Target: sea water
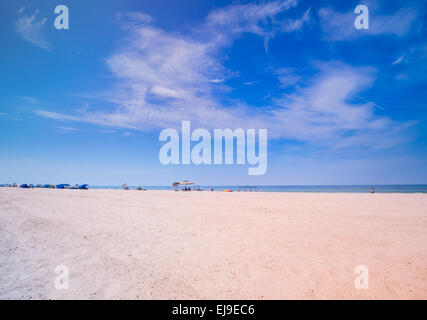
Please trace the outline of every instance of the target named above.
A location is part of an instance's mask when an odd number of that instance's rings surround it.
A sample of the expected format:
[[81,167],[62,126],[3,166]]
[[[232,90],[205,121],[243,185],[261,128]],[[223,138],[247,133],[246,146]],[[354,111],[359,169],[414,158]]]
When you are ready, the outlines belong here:
[[[371,186],[373,186],[376,193],[427,193],[427,185],[316,185],[312,186],[309,185],[305,186],[194,186],[197,188],[199,187],[206,191],[210,191],[212,187],[214,191],[231,190],[245,192],[253,191],[262,192],[315,192],[319,193],[323,192],[330,193],[370,193]],[[173,190],[172,186],[143,186],[143,189],[152,190]],[[91,189],[122,189],[122,186],[90,186]],[[130,189],[136,189],[136,186],[129,186]]]

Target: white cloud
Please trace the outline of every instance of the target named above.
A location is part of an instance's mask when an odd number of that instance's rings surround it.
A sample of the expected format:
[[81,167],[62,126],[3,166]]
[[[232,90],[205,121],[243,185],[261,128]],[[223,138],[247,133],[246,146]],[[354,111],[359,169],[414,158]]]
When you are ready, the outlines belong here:
[[394,65],[402,63],[403,59],[404,59],[404,55],[401,56],[394,61],[393,60],[392,65]]
[[[179,115],[169,108],[169,115],[153,115],[152,110],[144,108],[124,111],[120,113],[88,114],[82,117],[74,117],[51,112],[37,111],[39,115],[59,120],[83,121],[91,123],[141,130],[153,127],[151,122],[156,122],[158,126],[163,127],[168,121],[177,127],[182,120],[191,120],[194,127],[199,125],[208,128],[238,128],[268,128],[270,138],[282,138],[332,147],[356,147],[381,148],[390,147],[404,141],[407,137],[402,133],[412,124],[397,122],[385,116],[379,116],[375,114],[376,104],[361,97],[359,93],[372,85],[375,79],[375,70],[368,68],[356,68],[340,63],[319,63],[317,67],[319,71],[318,75],[306,82],[304,86],[300,87],[292,94],[283,93],[272,101],[271,105],[260,112],[255,112],[249,108],[245,107],[229,109],[219,108],[216,102],[212,109],[199,109],[197,104],[192,104],[185,110],[180,110]],[[285,69],[278,73],[280,79],[281,73],[289,74],[291,70]]]
[[311,7],[304,12],[304,13],[301,18],[297,19],[294,19],[286,20],[284,24],[283,22],[280,29],[283,32],[292,32],[301,30],[304,26],[304,25],[309,23],[310,21],[310,17]]
[[358,93],[371,86],[375,79],[374,70],[367,68],[355,68],[339,63],[319,64],[320,73],[310,81],[308,86],[299,89],[294,93],[275,100],[276,104],[283,107],[274,111],[275,118],[283,129],[281,133],[285,138],[321,144],[328,144],[341,147],[360,146],[377,148],[388,147],[400,142],[406,138],[400,133],[411,124],[396,122],[386,117],[375,115],[374,109],[376,105],[365,100],[361,103],[354,102],[354,97],[358,97]]
[[116,15],[116,21],[122,23],[122,27],[129,28],[131,28],[140,25],[145,25],[150,23],[154,21],[153,20],[152,17],[144,13],[140,12],[121,12]]
[[211,79],[213,80],[209,80],[209,82],[214,83],[221,83],[225,81],[225,79]]
[[151,93],[162,97],[178,98],[184,96],[185,96],[185,92],[183,92],[181,93],[175,90],[161,86],[153,86],[150,90]]
[[[224,68],[218,58],[218,52],[234,38],[228,27],[222,28],[227,21],[228,17],[232,17],[232,24],[245,26],[240,31],[252,30],[256,33],[261,20],[272,19],[276,21],[275,17],[278,13],[283,12],[297,4],[297,0],[287,0],[251,5],[234,5],[212,12],[208,17],[206,23],[201,26],[209,38],[200,40],[187,36],[166,32],[152,25],[153,19],[142,13],[131,13],[121,14],[116,17],[128,34],[120,49],[105,61],[114,77],[120,80],[120,86],[105,97],[111,104],[111,109],[103,112],[87,112],[74,116],[40,110],[36,111],[39,115],[60,120],[81,120],[87,122],[145,130],[161,127],[178,126],[181,120],[190,119],[194,122],[206,127],[212,126],[212,119],[218,119],[222,122],[234,127],[236,119],[241,119],[245,111],[244,107],[229,108],[219,103],[214,91],[228,89],[223,85],[219,86],[225,79],[236,76],[236,73]],[[283,32],[278,29],[285,25],[274,22],[276,32]],[[240,32],[234,29],[233,34]],[[254,120],[249,123],[259,122]]]
[[16,31],[21,37],[35,45],[46,50],[50,51],[50,44],[46,40],[42,30],[47,20],[46,18],[42,18],[41,20],[37,20],[38,10],[36,10],[32,15],[27,15],[23,13],[24,7],[18,11],[18,17],[15,23]]
[[275,1],[266,3],[252,4],[236,4],[230,5],[223,9],[218,9],[210,13],[207,18],[207,23],[213,27],[225,26],[229,31],[234,33],[249,32],[264,36],[268,29],[265,23],[270,22],[274,28],[281,23],[274,20],[275,16],[282,12],[294,7],[298,4],[298,0],[287,0],[283,1]]
[[[88,109],[74,115],[38,110],[37,115],[61,121],[79,121],[106,126],[145,131],[168,127],[180,127],[181,121],[190,120],[193,127],[216,128],[269,128],[269,138],[282,137],[310,143],[330,144],[343,147],[353,145],[374,147],[390,145],[399,141],[396,137],[404,125],[374,114],[375,104],[368,102],[360,103],[350,102],[354,96],[373,84],[375,77],[373,70],[366,68],[355,68],[337,63],[317,65],[319,75],[312,79],[304,79],[294,70],[283,68],[275,71],[280,84],[281,95],[264,108],[252,108],[239,100],[226,103],[218,98],[220,90],[228,90],[220,81],[234,75],[221,64],[220,49],[231,41],[232,37],[215,27],[210,30],[212,38],[197,41],[194,37],[167,32],[152,25],[152,20],[143,15],[136,15],[130,28],[128,21],[123,24],[129,35],[117,51],[105,61],[119,85],[102,97],[109,102],[102,112]],[[207,25],[226,23],[226,16],[232,16],[231,21],[244,30],[258,30],[256,20],[271,16],[276,12],[292,6],[295,1],[277,2],[244,7],[243,22],[241,12],[230,7],[210,14]],[[294,93],[290,95],[285,93],[289,87],[294,87]],[[235,5],[239,8],[244,5]]]
[[78,129],[73,127],[59,126],[55,126],[55,127],[57,130],[57,132],[64,133],[70,133],[75,132],[80,130]]
[[131,122],[145,122],[150,126],[170,126],[177,123],[177,119],[196,118],[201,122],[206,123],[206,118],[221,114],[218,104],[212,96],[212,79],[219,79],[229,73],[212,54],[216,48],[210,43],[199,42],[185,37],[167,33],[150,25],[146,25],[133,29],[128,43],[106,61],[114,76],[122,80],[121,87],[111,98],[114,103],[119,106],[123,115],[129,115]]
[[221,9],[215,10],[208,15],[207,20],[207,25],[214,30],[222,30],[222,32],[230,34],[251,33],[264,37],[265,52],[268,52],[268,42],[278,34],[298,31],[302,29],[306,23],[310,21],[310,9],[305,11],[301,18],[298,19],[280,18],[279,15],[297,6],[299,1],[297,0],[282,0],[278,1],[243,4],[233,4]]
[[295,72],[295,70],[288,68],[280,68],[275,71],[277,78],[278,79],[280,83],[280,87],[283,88],[293,87],[297,85],[299,81],[301,81],[302,80],[300,76]]
[[132,113],[115,112],[111,112],[105,111],[106,112],[88,113],[81,115],[74,116],[65,114],[58,112],[53,112],[42,110],[36,110],[33,112],[37,115],[47,118],[55,120],[64,121],[72,121],[89,123],[103,126],[107,126],[125,128],[137,130],[143,130],[142,125],[136,126],[136,121],[132,119]]

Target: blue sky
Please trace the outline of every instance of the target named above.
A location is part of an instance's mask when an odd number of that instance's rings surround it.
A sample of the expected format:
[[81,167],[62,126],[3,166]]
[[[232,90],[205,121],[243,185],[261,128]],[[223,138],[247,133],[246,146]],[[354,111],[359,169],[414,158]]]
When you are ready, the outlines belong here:
[[[302,0],[264,1],[75,1],[19,1],[5,0],[0,2],[0,128],[0,183],[88,183],[94,185],[118,185],[123,184],[168,185],[174,180],[191,179],[202,185],[408,184],[427,183],[427,56],[427,1],[306,1]],[[163,128],[179,128],[182,120],[190,120],[193,128],[268,128],[268,170],[264,176],[248,176],[247,165],[162,165],[157,157],[162,143],[157,140]],[[359,4],[368,5],[370,30],[356,30],[354,26],[354,9]],[[69,30],[54,29],[55,6],[59,4],[69,6]]]

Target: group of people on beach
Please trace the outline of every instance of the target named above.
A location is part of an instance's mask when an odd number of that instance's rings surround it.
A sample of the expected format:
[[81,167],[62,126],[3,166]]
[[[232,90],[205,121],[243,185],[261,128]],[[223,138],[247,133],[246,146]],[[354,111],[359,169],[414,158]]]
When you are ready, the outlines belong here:
[[56,185],[54,184],[36,184],[38,185],[29,184],[23,183],[25,184],[16,184],[15,182],[12,184],[0,184],[0,187],[22,188],[25,189],[41,188],[48,189],[81,189],[85,190],[89,189],[89,185],[87,184],[81,184],[83,185],[75,184],[77,185],[61,184]]

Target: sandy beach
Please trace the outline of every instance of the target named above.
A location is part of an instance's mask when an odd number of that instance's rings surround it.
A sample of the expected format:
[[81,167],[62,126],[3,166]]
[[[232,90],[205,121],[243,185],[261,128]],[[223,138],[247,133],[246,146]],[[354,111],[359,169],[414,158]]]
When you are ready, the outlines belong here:
[[[427,194],[269,193],[245,193],[97,190],[65,190],[0,188],[0,299],[427,299]],[[369,289],[355,289],[355,268],[359,265],[366,265],[369,271]],[[55,289],[55,267],[63,264],[69,271],[69,289]]]

